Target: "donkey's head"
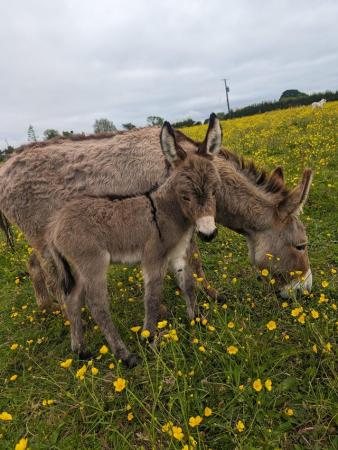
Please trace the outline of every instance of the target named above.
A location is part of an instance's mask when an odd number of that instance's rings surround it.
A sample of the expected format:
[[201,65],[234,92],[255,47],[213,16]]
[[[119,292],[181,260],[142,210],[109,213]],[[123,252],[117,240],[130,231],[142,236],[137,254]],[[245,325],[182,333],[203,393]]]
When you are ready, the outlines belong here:
[[173,130],[169,123],[165,122],[161,131],[161,147],[167,161],[173,166],[175,171],[173,180],[175,192],[182,211],[185,217],[195,224],[200,238],[207,241],[213,240],[217,233],[215,222],[216,208],[216,194],[220,187],[220,178],[217,170],[212,161],[214,156],[220,151],[222,139],[222,131],[218,120],[215,114],[211,114],[207,134],[204,142],[199,145],[197,151],[193,153],[188,153],[178,144]]
[[[310,291],[312,286],[312,278],[307,249],[307,238],[305,229],[299,218],[299,215],[307,199],[312,179],[312,170],[306,169],[303,174],[302,180],[294,189],[289,192],[285,190],[282,198],[277,195],[270,197],[276,199],[277,203],[273,209],[271,219],[268,220],[268,225],[259,230],[252,231],[248,231],[247,238],[249,249],[249,254],[253,263],[261,269],[269,269],[272,277],[275,279],[283,297],[288,297],[292,291],[299,290],[305,290]],[[277,168],[269,179],[284,185],[283,174],[281,169]]]

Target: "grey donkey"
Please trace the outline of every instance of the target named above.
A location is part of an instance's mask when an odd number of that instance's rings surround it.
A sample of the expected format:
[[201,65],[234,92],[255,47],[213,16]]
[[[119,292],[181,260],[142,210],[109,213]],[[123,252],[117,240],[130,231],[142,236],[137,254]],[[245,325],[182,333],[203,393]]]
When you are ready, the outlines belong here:
[[46,238],[49,250],[53,257],[63,283],[65,307],[66,313],[71,323],[71,349],[81,355],[84,351],[83,334],[80,313],[84,300],[94,319],[104,334],[115,357],[122,360],[129,368],[137,363],[137,357],[129,351],[121,339],[111,319],[106,280],[107,269],[110,263],[141,263],[145,289],[144,302],[145,310],[144,329],[154,335],[159,317],[163,281],[168,265],[172,268],[186,300],[188,317],[193,318],[196,314],[196,304],[194,292],[194,281],[191,267],[189,263],[189,250],[195,226],[200,237],[206,240],[212,240],[216,234],[215,218],[216,210],[216,194],[220,186],[220,177],[212,162],[213,156],[220,150],[221,140],[218,132],[219,128],[211,126],[204,142],[195,153],[187,154],[177,143],[171,126],[166,121],[161,132],[161,148],[167,161],[173,169],[172,173],[162,185],[153,191],[142,195],[127,197],[84,197],[71,201],[55,214],[48,227]]
[[[45,232],[53,213],[75,198],[87,195],[105,196],[110,194],[127,195],[145,192],[163,183],[171,170],[161,150],[158,127],[149,127],[125,132],[88,136],[77,135],[69,139],[58,139],[21,146],[0,168],[0,227],[7,232],[8,240],[11,241],[9,222],[18,225],[28,242],[35,250],[29,260],[29,270],[40,309],[54,308],[54,294],[58,282],[53,261],[46,250]],[[216,222],[246,236],[251,262],[259,268],[268,268],[276,281],[275,287],[279,289],[283,296],[290,296],[294,290],[311,289],[312,277],[307,248],[307,235],[299,214],[307,200],[312,178],[311,170],[305,170],[301,182],[293,189],[289,189],[284,180],[282,168],[278,167],[270,174],[258,169],[254,163],[245,161],[233,152],[223,148],[213,159],[221,179],[221,185],[216,196],[217,209]],[[178,130],[174,130],[177,143],[188,153],[197,151],[201,143],[191,139]],[[205,277],[200,259],[192,258],[193,269],[203,280],[203,284],[209,295],[216,299],[217,295]],[[197,247],[192,241],[191,254],[198,253]],[[289,272],[302,272],[301,276],[292,276]],[[216,122],[212,114],[210,123]]]

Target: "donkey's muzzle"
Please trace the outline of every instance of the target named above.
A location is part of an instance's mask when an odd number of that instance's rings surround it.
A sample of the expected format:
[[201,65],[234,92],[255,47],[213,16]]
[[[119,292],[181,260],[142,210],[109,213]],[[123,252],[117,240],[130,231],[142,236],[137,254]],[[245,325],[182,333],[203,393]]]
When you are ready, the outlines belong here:
[[196,220],[196,226],[198,234],[199,237],[204,241],[211,241],[217,234],[217,230],[215,225],[215,221],[214,217],[210,215],[211,216],[205,216],[201,217]]
[[200,239],[206,242],[209,242],[213,240],[217,235],[218,232],[216,227],[213,232],[210,234],[206,234],[200,231],[197,233]]
[[312,288],[312,273],[310,268],[306,273],[303,278],[294,280],[290,283],[284,286],[280,289],[280,294],[282,298],[291,298],[293,293],[306,290],[306,291],[310,292]]

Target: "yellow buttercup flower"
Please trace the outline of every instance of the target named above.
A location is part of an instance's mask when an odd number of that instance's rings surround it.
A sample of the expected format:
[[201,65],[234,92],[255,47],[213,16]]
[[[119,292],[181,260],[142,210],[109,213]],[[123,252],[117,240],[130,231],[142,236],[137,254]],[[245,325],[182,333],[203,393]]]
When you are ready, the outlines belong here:
[[261,269],[261,275],[265,277],[267,277],[269,275],[269,271],[267,269],[263,269],[262,271]]
[[21,438],[17,444],[16,443],[15,450],[26,450],[28,443],[28,439],[26,438]]
[[291,315],[294,317],[298,317],[300,313],[301,314],[303,311],[303,307],[297,307],[291,310]]
[[312,309],[311,312],[311,316],[315,319],[319,318],[319,312],[317,311]]
[[93,367],[92,366],[91,371],[94,376],[98,374],[99,373],[99,369],[95,368],[97,367]]
[[162,426],[162,432],[166,433],[167,432],[170,430],[173,425],[173,422],[170,421],[168,422],[163,425]]
[[133,413],[131,412],[129,412],[127,416],[127,420],[130,421],[132,421],[134,417]]
[[253,383],[253,387],[255,391],[260,392],[262,390],[263,386],[261,380],[262,379],[256,379]]
[[122,378],[117,378],[117,379],[113,384],[115,388],[115,392],[121,392],[125,389],[126,385],[126,380]]
[[135,333],[137,333],[141,328],[141,326],[134,326],[130,328],[131,331]]
[[297,320],[299,320],[297,321],[303,325],[305,324],[306,317],[306,313],[305,315],[304,313],[300,315]]
[[190,417],[189,419],[189,423],[190,427],[194,428],[195,427],[199,426],[201,423],[203,419],[201,416],[196,416],[194,417]]
[[83,380],[85,375],[87,371],[87,366],[84,364],[81,368],[77,370],[76,374],[77,375],[75,376],[81,380]]
[[172,432],[172,436],[176,439],[180,441],[184,438],[184,434],[181,427],[176,426],[172,426],[171,430]]
[[329,282],[325,280],[321,282],[321,284],[323,288],[325,288],[329,286]]
[[1,414],[0,412],[0,420],[5,421],[11,421],[13,418],[11,414],[6,412],[2,412]]
[[204,412],[204,416],[207,417],[211,416],[212,414],[212,409],[208,407],[205,407]]
[[276,322],[271,320],[271,321],[268,322],[266,326],[270,332],[271,331],[272,331],[276,329],[277,327]]
[[69,359],[64,360],[66,361],[60,362],[60,366],[63,368],[67,368],[66,369],[70,367],[73,361],[71,358]]
[[236,428],[238,432],[243,432],[245,428],[245,423],[244,425],[243,421],[239,420],[236,425]]
[[10,381],[15,381],[18,377],[19,376],[15,374],[10,377]]
[[326,345],[325,343],[324,349],[325,351],[330,352],[331,352],[331,348],[332,349],[331,343],[327,343]]
[[229,329],[233,329],[235,326],[234,322],[230,321],[232,322],[229,322],[227,326]]
[[289,416],[293,416],[294,414],[294,410],[291,408],[286,408],[285,410],[285,414]]
[[269,391],[273,390],[272,389],[272,383],[271,379],[267,379],[265,382],[265,388]]
[[227,352],[229,355],[233,355],[237,354],[238,350],[238,348],[232,345],[228,347],[227,348]]
[[105,345],[104,345],[100,348],[99,352],[102,354],[104,354],[108,353],[109,350],[107,346]]
[[165,328],[166,327],[168,323],[167,320],[163,320],[163,321],[158,322],[157,327],[159,329]]
[[144,338],[148,338],[150,335],[150,331],[145,329],[141,332],[141,336]]
[[18,348],[19,344],[15,343],[11,345],[10,348],[10,349],[14,351],[15,350]]

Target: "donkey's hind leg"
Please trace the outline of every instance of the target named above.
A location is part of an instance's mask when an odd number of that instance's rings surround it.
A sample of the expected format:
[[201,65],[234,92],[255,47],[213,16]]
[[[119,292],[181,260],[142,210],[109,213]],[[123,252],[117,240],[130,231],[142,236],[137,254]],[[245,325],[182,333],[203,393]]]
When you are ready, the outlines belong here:
[[45,271],[42,268],[37,253],[33,252],[30,256],[27,263],[28,269],[33,286],[38,307],[42,310],[47,310],[56,309],[56,304],[53,299],[48,290],[46,278],[47,278]]
[[89,274],[85,277],[86,281],[85,290],[86,302],[95,321],[100,328],[106,339],[113,353],[117,360],[121,359],[127,367],[132,368],[138,363],[138,357],[129,351],[120,337],[118,332],[112,321],[108,297],[106,275],[107,267],[109,263],[109,258],[107,259],[105,255],[101,260],[97,260],[91,265]]
[[84,294],[83,283],[79,280],[76,281],[75,286],[69,294],[65,296],[65,308],[67,316],[70,320],[71,342],[71,347],[74,352],[78,354],[81,359],[85,359],[87,355],[83,339],[83,326],[81,318],[81,308],[84,303]]

